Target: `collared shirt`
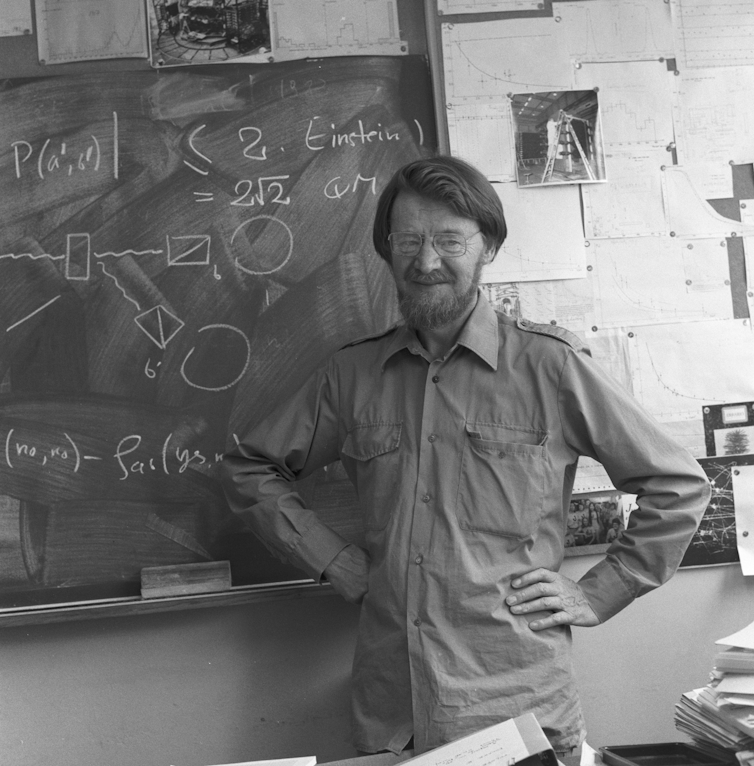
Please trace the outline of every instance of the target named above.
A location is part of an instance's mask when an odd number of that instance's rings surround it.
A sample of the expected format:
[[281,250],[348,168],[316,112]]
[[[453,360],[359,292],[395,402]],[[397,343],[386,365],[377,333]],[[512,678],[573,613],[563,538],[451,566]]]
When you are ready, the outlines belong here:
[[442,359],[431,359],[412,331],[402,327],[343,349],[294,398],[249,433],[225,460],[228,500],[274,552],[317,578],[347,542],[319,521],[287,484],[339,458],[358,491],[371,561],[368,592],[363,600],[353,672],[354,745],[363,751],[400,750],[412,736],[418,753],[499,721],[531,710],[558,751],[579,745],[583,738],[583,718],[572,674],[569,627],[534,632],[528,626],[534,615],[513,615],[505,604],[512,578],[539,567],[555,570],[562,564],[569,501],[579,455],[600,460],[618,489],[639,496],[626,531],[610,547],[606,557],[579,581],[595,612],[603,621],[673,574],[706,506],[710,487],[698,463],[657,425],[619,385],[601,371],[574,336],[555,327],[535,325],[498,315],[481,295],[456,344]]

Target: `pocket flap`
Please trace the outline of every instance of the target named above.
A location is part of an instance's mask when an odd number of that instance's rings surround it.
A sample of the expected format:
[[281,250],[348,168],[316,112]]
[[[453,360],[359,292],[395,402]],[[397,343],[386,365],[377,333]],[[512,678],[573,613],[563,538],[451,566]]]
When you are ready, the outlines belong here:
[[358,425],[354,426],[348,434],[344,442],[341,453],[359,461],[365,461],[375,457],[395,450],[399,447],[402,427],[402,423],[382,423]]

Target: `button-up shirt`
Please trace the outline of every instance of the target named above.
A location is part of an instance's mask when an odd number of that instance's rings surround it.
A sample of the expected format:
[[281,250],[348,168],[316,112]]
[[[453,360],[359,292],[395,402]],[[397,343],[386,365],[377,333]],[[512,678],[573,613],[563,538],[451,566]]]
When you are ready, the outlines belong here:
[[557,751],[578,745],[584,737],[582,714],[572,674],[569,627],[565,626],[534,632],[527,625],[538,614],[514,615],[505,604],[512,579],[538,567],[557,571],[563,560],[568,507],[578,459],[583,454],[601,462],[618,489],[639,496],[626,530],[579,583],[595,612],[604,621],[642,594],[664,582],[675,571],[706,506],[710,488],[702,469],[590,357],[578,339],[567,331],[499,316],[481,294],[454,347],[441,359],[432,359],[411,330],[403,326],[343,349],[285,405],[246,435],[224,462],[229,502],[276,554],[317,578],[347,543],[307,509],[288,483],[340,458],[358,493],[371,560],[367,592],[363,600],[353,671],[355,746],[364,751],[401,750],[412,735],[418,753],[528,710],[533,712]]

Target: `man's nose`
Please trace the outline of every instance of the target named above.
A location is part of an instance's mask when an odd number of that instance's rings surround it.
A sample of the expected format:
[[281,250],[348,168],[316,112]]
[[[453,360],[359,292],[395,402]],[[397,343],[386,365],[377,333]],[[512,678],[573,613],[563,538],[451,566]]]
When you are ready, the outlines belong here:
[[432,236],[424,237],[420,250],[415,257],[415,265],[417,269],[423,273],[429,273],[438,270],[441,266],[441,259],[432,244]]

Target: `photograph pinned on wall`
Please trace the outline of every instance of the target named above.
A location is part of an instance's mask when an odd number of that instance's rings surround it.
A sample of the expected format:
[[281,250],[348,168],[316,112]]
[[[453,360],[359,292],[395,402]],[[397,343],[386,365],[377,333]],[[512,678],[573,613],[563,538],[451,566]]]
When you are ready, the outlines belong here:
[[158,68],[181,65],[223,63],[237,61],[249,63],[267,63],[271,56],[271,38],[268,7],[268,0],[150,0],[147,4],[149,24],[150,60],[152,66]]
[[594,90],[569,90],[516,94],[510,96],[516,158],[516,179],[519,187],[527,187],[606,182],[605,161],[599,114],[598,93]]
[[519,288],[517,283],[482,283],[480,287],[485,296],[494,308],[505,315],[511,317],[520,317],[521,313],[519,297]]
[[717,405],[711,405],[703,407],[703,418],[707,457],[723,456],[748,455],[754,454],[754,402],[740,402]]
[[636,495],[614,492],[595,492],[572,497],[569,508],[565,541],[566,555],[577,555],[604,551],[616,539],[621,535],[626,528],[631,511],[636,507]]

